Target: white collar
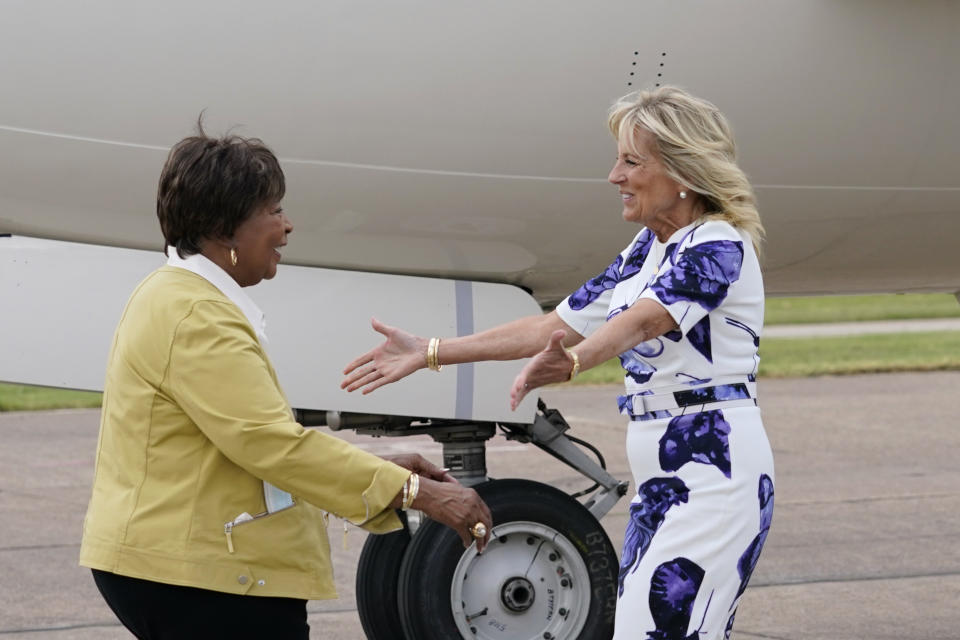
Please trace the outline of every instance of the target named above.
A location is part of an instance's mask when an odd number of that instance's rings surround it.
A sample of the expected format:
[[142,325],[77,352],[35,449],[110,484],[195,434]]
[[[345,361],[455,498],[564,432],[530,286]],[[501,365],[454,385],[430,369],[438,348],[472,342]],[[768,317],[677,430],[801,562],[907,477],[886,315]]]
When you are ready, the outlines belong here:
[[267,346],[266,325],[265,316],[261,310],[232,277],[219,266],[201,254],[190,255],[185,258],[180,258],[175,247],[167,247],[168,256],[167,265],[187,270],[204,278],[230,299],[242,312],[247,319],[262,344]]

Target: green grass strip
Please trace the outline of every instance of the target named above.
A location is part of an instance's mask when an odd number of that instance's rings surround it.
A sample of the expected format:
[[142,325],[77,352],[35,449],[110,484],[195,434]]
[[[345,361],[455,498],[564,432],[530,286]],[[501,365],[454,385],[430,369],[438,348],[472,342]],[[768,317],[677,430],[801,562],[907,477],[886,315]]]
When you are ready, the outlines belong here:
[[848,322],[929,318],[960,317],[960,303],[952,294],[891,294],[886,295],[828,296],[780,298],[767,297],[765,312],[765,324]]
[[[906,371],[960,370],[960,332],[956,331],[922,333],[882,334],[831,337],[766,339],[761,342],[760,352],[761,360],[759,374],[760,378],[800,377]],[[617,360],[613,359],[578,376],[572,384],[599,384],[622,383],[624,374]]]
[[818,338],[770,339],[761,341],[759,377],[791,377],[908,371],[960,370],[960,330],[922,333],[880,334]]
[[96,408],[101,406],[102,394],[97,392],[67,390],[54,388],[0,383],[0,411],[20,411],[71,408]]

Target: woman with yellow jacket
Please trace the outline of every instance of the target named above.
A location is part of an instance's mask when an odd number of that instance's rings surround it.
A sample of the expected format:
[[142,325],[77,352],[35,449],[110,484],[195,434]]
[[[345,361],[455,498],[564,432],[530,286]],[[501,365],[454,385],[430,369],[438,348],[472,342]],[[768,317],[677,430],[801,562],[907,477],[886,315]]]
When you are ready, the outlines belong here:
[[285,192],[284,177],[275,155],[257,139],[207,137],[202,130],[172,148],[160,177],[157,212],[167,247],[168,263],[148,276],[133,292],[116,331],[108,363],[93,491],[84,526],[80,564],[92,568],[98,588],[122,623],[139,638],[202,638],[235,637],[308,638],[305,600],[336,598],[324,518],[329,512],[376,533],[401,527],[394,509],[413,507],[458,531],[467,546],[475,539],[482,549],[493,526],[489,510],[473,490],[462,487],[445,472],[414,453],[387,461],[329,435],[297,425],[267,355],[263,315],[242,289],[274,276],[292,225],[279,203]]

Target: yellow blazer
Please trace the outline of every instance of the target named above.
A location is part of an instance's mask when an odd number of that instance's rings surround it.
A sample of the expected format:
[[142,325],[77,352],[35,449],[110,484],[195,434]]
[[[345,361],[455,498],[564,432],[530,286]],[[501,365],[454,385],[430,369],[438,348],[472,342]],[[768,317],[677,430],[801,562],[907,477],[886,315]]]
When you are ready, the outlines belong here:
[[[336,598],[324,514],[330,512],[377,533],[400,528],[400,521],[388,506],[411,472],[322,432],[304,429],[295,421],[271,363],[241,310],[201,275],[166,265],[148,276],[133,293],[122,316],[113,341],[107,370],[92,496],[85,519],[80,556],[80,565],[149,580],[240,594],[318,599]],[[294,506],[264,516],[263,480],[294,495]],[[255,519],[229,526],[244,511]]]

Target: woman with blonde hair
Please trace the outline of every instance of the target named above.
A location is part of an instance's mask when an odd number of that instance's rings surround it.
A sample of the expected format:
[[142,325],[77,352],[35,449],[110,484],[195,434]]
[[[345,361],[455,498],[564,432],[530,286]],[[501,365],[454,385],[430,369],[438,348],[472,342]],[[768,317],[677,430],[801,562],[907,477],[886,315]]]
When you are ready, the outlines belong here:
[[749,182],[737,165],[731,128],[715,106],[673,86],[627,95],[612,106],[608,123],[618,145],[617,160],[607,179],[619,189],[623,218],[643,228],[603,272],[591,279],[546,315],[526,317],[472,336],[427,340],[374,321],[374,328],[388,340],[347,366],[343,388],[371,391],[428,365],[534,357],[517,377],[509,394],[514,408],[531,389],[568,379],[617,355],[625,372],[626,393],[618,398],[619,411],[629,417],[626,446],[636,488],[630,509],[619,575],[615,638],[682,639],[720,639],[730,634],[737,605],[757,561],[770,526],[773,506],[773,460],[757,404],[756,377],[764,307],[763,283],[757,254],[763,231]]

